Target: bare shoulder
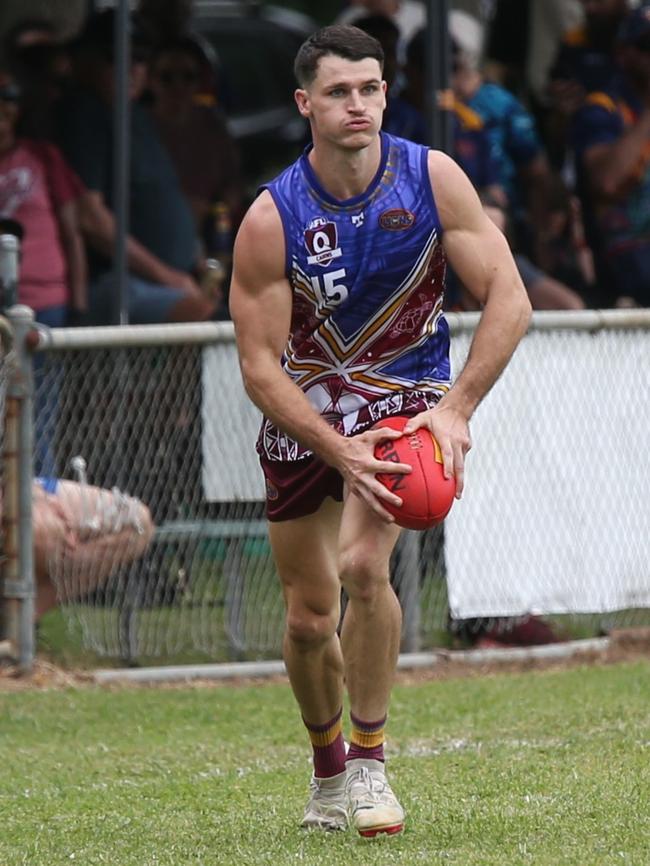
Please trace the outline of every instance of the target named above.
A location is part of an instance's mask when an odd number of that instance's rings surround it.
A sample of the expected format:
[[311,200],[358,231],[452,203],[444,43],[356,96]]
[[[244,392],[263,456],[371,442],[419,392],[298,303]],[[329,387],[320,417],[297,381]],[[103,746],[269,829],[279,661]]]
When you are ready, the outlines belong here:
[[460,227],[468,228],[477,220],[481,223],[484,215],[481,204],[475,189],[466,174],[454,160],[442,151],[430,150],[428,157],[428,165],[429,177],[442,225],[448,230]]
[[262,272],[270,277],[277,277],[284,273],[284,254],[285,246],[282,222],[277,208],[270,193],[266,189],[254,201],[247,212],[238,231],[234,248],[234,263],[235,275],[245,279],[247,275],[253,271]]

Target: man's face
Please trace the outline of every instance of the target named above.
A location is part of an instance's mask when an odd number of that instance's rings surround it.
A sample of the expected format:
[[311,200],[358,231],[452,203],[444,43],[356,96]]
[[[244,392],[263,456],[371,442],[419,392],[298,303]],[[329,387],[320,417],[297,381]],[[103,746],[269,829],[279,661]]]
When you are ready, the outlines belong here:
[[297,90],[295,96],[301,114],[311,121],[314,136],[351,149],[361,149],[369,144],[377,134],[381,126],[383,112],[386,106],[386,85],[383,80],[379,62],[371,57],[355,62],[333,55],[326,55],[319,62],[315,79],[307,88]]

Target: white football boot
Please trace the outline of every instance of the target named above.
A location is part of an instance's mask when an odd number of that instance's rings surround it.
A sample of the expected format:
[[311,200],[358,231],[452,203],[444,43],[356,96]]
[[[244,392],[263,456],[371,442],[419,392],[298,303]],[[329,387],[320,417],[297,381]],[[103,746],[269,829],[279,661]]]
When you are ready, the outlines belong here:
[[312,777],[310,784],[310,796],[301,826],[305,828],[312,828],[326,830],[345,830],[348,825],[348,818],[346,786],[347,775],[345,771],[330,778],[321,778]]
[[347,762],[347,774],[346,789],[348,798],[349,818],[351,824],[363,837],[373,837],[380,833],[395,834],[403,831],[405,814],[387,781],[383,762],[370,759],[352,759]]

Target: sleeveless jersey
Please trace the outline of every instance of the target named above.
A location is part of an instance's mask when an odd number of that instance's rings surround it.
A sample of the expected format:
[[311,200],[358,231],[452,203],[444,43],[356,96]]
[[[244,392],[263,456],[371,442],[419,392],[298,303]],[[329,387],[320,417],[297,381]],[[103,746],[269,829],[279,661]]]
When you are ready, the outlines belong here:
[[[282,360],[282,368],[303,391],[320,414],[343,435],[357,434],[387,415],[412,414],[434,404],[450,387],[449,332],[442,311],[446,258],[440,241],[441,227],[428,173],[426,147],[382,133],[381,163],[373,181],[362,195],[340,202],[322,188],[308,160],[308,151],[266,186],[280,214],[284,230],[287,274],[293,295],[290,335]],[[257,446],[259,454],[270,460],[293,461],[311,453],[264,418]]]

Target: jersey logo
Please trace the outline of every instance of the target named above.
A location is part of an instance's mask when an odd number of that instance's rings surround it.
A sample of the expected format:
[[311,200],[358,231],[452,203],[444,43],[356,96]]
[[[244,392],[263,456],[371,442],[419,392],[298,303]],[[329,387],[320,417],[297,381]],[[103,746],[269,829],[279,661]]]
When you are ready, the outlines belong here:
[[362,226],[364,222],[365,216],[363,212],[357,214],[353,214],[351,217],[351,221],[354,226],[358,228]]
[[326,267],[334,259],[342,256],[342,250],[337,246],[338,240],[336,224],[321,217],[315,217],[309,224],[304,233],[305,244],[310,254],[307,259],[308,264],[316,264]]
[[416,217],[414,213],[408,210],[398,208],[385,211],[379,216],[379,224],[381,228],[391,231],[400,231],[408,229],[412,227],[416,221]]

